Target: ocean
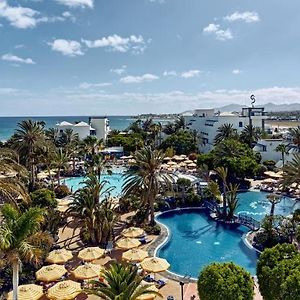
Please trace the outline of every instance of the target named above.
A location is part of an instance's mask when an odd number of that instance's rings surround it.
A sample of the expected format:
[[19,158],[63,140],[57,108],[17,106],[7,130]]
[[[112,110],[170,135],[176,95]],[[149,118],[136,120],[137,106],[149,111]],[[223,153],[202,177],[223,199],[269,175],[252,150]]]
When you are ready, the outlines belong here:
[[[56,116],[46,117],[40,116],[42,117],[0,117],[0,141],[5,141],[9,139],[13,135],[14,131],[17,127],[17,124],[23,120],[31,119],[35,121],[44,121],[46,124],[46,128],[50,128],[54,127],[56,123],[63,121],[68,121],[66,122],[74,123],[79,121],[83,121],[88,122],[88,116]],[[111,129],[122,130],[126,129],[134,120],[129,116],[106,116],[109,120],[110,127]]]

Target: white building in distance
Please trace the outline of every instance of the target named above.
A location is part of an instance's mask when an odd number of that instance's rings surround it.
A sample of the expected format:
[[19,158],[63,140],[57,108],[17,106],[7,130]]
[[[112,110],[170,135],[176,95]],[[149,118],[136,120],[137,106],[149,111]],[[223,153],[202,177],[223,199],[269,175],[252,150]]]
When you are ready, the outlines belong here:
[[246,125],[252,125],[261,129],[261,130],[265,130],[265,120],[268,118],[265,115],[264,108],[259,107],[246,107],[242,109],[242,112],[237,112],[223,113],[217,112],[213,109],[197,109],[192,113],[183,115],[185,122],[185,128],[192,131],[196,132],[198,136],[202,138],[202,143],[199,143],[199,150],[204,153],[208,152],[212,149],[214,145],[214,141],[219,127],[225,124],[232,124],[239,134],[243,130]]
[[78,134],[79,139],[81,140],[87,137],[88,136],[95,136],[99,139],[102,139],[104,143],[105,142],[106,142],[109,131],[109,122],[107,118],[103,117],[90,117],[89,119],[89,123],[83,122],[83,121],[76,123],[72,124],[72,123],[65,121],[56,124],[56,127],[58,130],[59,135],[66,131],[68,129],[72,130],[74,134]]

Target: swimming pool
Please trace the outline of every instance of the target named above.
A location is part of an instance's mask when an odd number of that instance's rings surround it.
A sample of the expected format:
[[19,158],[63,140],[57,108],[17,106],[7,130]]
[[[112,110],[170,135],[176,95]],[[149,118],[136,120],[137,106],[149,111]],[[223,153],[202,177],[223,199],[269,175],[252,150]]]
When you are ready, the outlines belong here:
[[[157,217],[157,221],[168,227],[170,236],[166,244],[157,250],[157,255],[168,260],[171,264],[170,271],[183,276],[186,275],[197,278],[201,270],[207,265],[213,262],[227,262],[231,261],[243,267],[253,275],[256,273],[256,266],[258,255],[254,249],[250,249],[243,241],[243,236],[250,230],[243,226],[236,228],[220,224],[212,220],[200,209],[185,209],[183,210],[176,210],[163,213]],[[253,192],[239,193],[240,205],[237,212],[250,214],[258,220],[262,220],[263,216],[270,212],[270,205],[266,197],[267,193]],[[295,200],[289,198],[285,198],[277,205],[275,210],[277,214],[287,215],[300,206]]]
[[[122,175],[124,175],[121,173],[112,173],[114,174],[110,175],[105,174],[101,175],[101,180],[105,180],[108,182],[108,186],[110,186],[114,188],[111,193],[112,196],[116,197],[120,195],[122,191],[122,187],[124,180]],[[64,183],[74,192],[85,185],[81,183],[85,180],[85,177],[72,177],[64,179]]]

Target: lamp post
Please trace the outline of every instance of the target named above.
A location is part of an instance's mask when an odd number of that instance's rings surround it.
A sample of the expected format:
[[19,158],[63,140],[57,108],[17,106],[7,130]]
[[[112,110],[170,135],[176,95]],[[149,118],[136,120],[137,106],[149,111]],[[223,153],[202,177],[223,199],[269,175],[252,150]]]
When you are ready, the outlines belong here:
[[180,281],[179,283],[181,288],[181,300],[184,300],[183,296],[183,292],[184,282]]

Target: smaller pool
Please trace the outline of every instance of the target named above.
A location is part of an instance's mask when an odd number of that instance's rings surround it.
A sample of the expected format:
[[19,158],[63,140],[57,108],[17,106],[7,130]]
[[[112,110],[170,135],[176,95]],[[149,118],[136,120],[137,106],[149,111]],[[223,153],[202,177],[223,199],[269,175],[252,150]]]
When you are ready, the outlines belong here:
[[186,210],[166,212],[157,217],[157,220],[168,227],[170,234],[169,241],[157,251],[157,255],[168,260],[171,266],[169,271],[185,276],[185,275],[197,278],[201,270],[210,263],[217,262],[228,262],[232,261],[243,267],[254,275],[256,270],[256,265],[258,256],[256,251],[247,247],[241,237],[249,230],[242,226],[238,228],[232,229],[216,222],[212,220],[203,212],[199,209],[188,209]]
[[[111,195],[115,197],[119,196],[122,192],[122,187],[124,179],[123,180],[122,173],[112,173],[114,174],[110,175],[105,174],[101,175],[101,180],[104,180],[108,182],[108,186],[114,187],[114,188],[111,193]],[[85,180],[85,177],[81,176],[83,177],[74,177],[66,178],[63,182],[72,190],[70,191],[74,192],[85,185],[81,183]]]

